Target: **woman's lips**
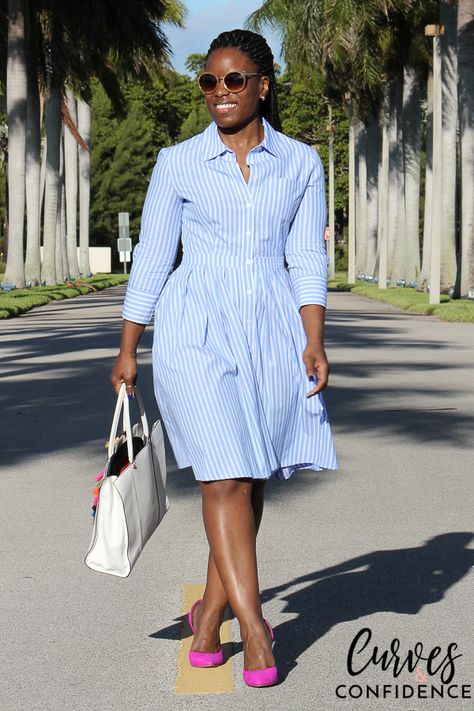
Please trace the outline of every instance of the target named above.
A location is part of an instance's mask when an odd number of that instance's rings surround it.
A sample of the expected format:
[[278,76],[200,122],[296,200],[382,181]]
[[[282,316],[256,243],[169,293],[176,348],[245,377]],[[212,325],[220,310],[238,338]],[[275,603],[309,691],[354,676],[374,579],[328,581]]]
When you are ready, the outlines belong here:
[[215,105],[215,110],[220,113],[227,113],[233,110],[237,105],[236,103],[228,102],[224,103]]

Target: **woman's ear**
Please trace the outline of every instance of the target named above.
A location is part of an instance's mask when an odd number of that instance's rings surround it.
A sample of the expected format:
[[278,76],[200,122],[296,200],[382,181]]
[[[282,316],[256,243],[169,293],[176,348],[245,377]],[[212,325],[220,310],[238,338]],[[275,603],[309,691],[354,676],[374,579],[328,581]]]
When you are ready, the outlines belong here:
[[266,98],[267,95],[269,90],[269,77],[264,75],[261,79],[260,90],[260,98],[262,99]]

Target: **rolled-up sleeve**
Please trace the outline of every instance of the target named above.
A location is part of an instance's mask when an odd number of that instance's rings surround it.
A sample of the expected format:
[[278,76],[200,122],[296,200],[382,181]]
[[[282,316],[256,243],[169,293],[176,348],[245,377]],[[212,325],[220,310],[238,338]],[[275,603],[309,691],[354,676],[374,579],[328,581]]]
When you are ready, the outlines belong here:
[[173,185],[169,162],[171,148],[162,148],[153,171],[143,208],[139,241],[133,251],[133,262],[122,311],[123,318],[137,323],[146,324],[150,321],[154,308],[175,261],[180,239],[183,202]]
[[301,202],[290,228],[285,247],[285,256],[288,267],[293,292],[299,309],[304,305],[315,304],[326,307],[327,298],[328,261],[324,238],[327,215],[325,193],[324,170],[318,154],[314,151],[314,164]]

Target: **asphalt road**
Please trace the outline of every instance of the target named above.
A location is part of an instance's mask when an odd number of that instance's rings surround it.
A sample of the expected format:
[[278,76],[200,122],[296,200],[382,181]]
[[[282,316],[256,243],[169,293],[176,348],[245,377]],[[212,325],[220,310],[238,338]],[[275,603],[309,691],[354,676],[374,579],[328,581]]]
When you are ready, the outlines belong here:
[[[49,304],[17,319],[0,322],[1,480],[2,486],[0,608],[0,707],[6,711],[136,711],[202,709],[213,711],[340,711],[439,711],[472,709],[474,657],[472,599],[473,532],[474,330],[472,325],[443,323],[428,317],[410,315],[351,294],[330,294],[326,342],[333,372],[326,396],[340,463],[338,472],[298,472],[288,482],[270,481],[259,543],[260,579],[265,615],[276,628],[275,652],[282,680],[278,686],[262,690],[245,687],[241,676],[242,656],[237,624],[233,623],[234,690],[228,693],[191,695],[175,693],[184,585],[204,582],[207,547],[201,518],[199,493],[191,470],[177,470],[169,452],[169,491],[172,507],[127,580],[94,573],[83,564],[91,532],[90,510],[94,475],[102,468],[114,397],[107,375],[119,342],[121,287],[69,301]],[[151,327],[142,341],[139,379],[151,415],[156,418],[150,368]],[[362,634],[352,656],[353,674],[348,672],[349,650],[358,633]],[[432,662],[422,659],[408,669],[414,650]],[[395,676],[394,664],[398,656],[402,670]],[[379,659],[385,650],[386,669]]]

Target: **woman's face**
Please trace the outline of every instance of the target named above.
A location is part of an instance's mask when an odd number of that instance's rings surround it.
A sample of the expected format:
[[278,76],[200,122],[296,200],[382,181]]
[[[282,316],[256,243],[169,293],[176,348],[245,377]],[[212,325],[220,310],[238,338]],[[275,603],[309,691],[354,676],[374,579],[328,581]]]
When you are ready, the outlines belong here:
[[[259,116],[260,97],[267,94],[269,86],[269,79],[265,75],[248,77],[246,85],[243,91],[236,93],[230,93],[221,79],[214,93],[205,96],[208,109],[214,121],[222,129],[235,129],[247,124]],[[258,69],[247,54],[236,48],[224,48],[213,51],[207,60],[205,71],[209,72],[218,77],[223,77],[231,71],[245,71],[251,73],[257,72]]]

